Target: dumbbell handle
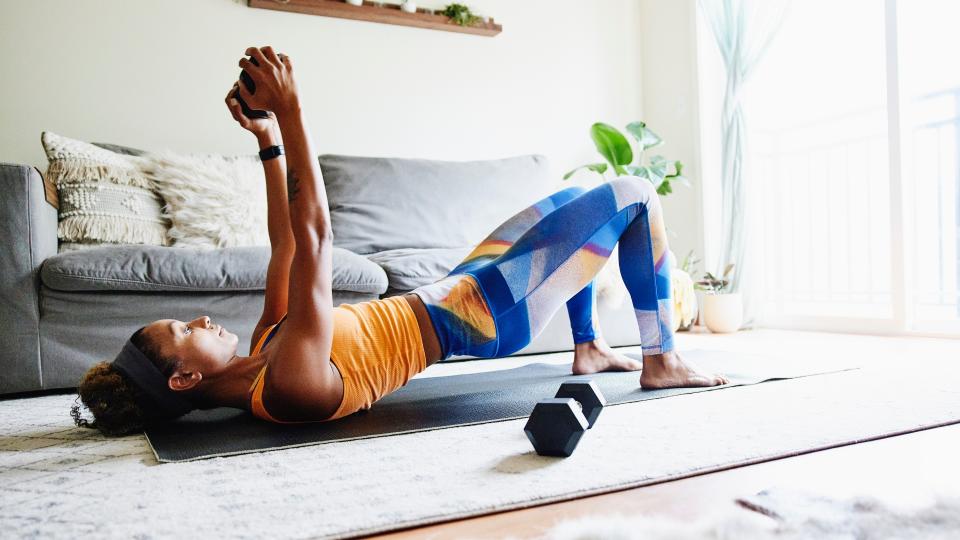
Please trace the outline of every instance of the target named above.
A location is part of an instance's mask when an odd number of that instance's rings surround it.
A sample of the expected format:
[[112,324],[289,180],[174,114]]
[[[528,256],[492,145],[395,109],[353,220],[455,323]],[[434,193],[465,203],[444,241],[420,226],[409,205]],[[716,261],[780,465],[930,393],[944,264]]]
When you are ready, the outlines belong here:
[[[580,412],[587,416],[591,427],[593,426],[600,411],[606,403],[602,394],[594,382],[588,379],[569,381],[562,384],[555,395],[556,399],[561,397],[572,399],[577,405]],[[580,400],[579,398],[585,399],[585,402]]]

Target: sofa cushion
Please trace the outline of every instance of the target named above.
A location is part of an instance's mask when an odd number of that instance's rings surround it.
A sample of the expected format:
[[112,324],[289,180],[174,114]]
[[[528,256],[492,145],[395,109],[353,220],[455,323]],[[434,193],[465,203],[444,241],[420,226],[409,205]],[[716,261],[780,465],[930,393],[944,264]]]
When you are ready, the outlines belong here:
[[[218,249],[173,248],[149,246],[104,246],[82,250],[60,253],[45,260],[41,270],[41,279],[48,288],[63,291],[139,291],[198,292],[231,290],[236,291],[261,291],[265,289],[267,267],[270,259],[270,248],[265,246],[237,247]],[[387,290],[387,276],[380,267],[363,257],[340,248],[333,248],[333,290],[380,294]]]
[[411,159],[358,157],[322,154],[319,158],[328,197],[335,245],[364,254],[404,248],[459,248],[476,245],[499,224],[517,212],[553,191],[557,183],[551,176],[545,158],[536,154],[495,160],[460,162]]
[[423,249],[409,248],[390,250],[367,255],[367,258],[381,266],[386,273],[389,284],[389,291],[408,291],[434,282],[445,276],[455,267],[473,250],[469,247],[464,248],[439,248]]

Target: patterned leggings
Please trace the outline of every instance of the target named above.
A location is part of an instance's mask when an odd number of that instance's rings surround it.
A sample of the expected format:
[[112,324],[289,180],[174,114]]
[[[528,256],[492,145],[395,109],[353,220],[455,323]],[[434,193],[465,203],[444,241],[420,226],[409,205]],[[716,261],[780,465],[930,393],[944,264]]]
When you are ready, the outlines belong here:
[[639,328],[644,356],[673,350],[672,311],[667,243],[659,198],[647,179],[624,176],[588,191],[582,188],[568,188],[540,201],[511,217],[479,244],[470,255],[441,280],[413,291],[424,301],[440,343],[443,359],[453,355],[468,355],[486,358],[508,356],[524,347],[543,330],[561,304],[566,303],[575,344],[596,339],[594,279],[618,243],[620,271],[631,298]]

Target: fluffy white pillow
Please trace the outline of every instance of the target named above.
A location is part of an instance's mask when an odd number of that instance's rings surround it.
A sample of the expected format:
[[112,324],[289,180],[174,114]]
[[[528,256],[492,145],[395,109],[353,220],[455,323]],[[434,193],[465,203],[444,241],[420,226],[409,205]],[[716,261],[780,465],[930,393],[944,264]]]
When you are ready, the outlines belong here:
[[269,245],[265,179],[261,162],[257,156],[225,156],[209,154],[182,154],[166,151],[144,155],[144,170],[154,183],[156,190],[164,200],[163,215],[170,220],[171,225],[167,232],[175,247],[220,248],[236,246]]

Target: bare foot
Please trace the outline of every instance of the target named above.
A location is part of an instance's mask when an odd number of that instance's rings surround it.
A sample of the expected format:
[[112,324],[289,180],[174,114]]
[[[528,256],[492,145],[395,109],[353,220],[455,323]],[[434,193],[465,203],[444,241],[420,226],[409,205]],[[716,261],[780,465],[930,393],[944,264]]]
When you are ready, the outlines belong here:
[[603,371],[636,371],[641,369],[643,365],[640,361],[635,360],[617,352],[610,348],[601,337],[593,341],[575,344],[575,354],[572,371],[577,375],[590,374]]
[[725,377],[701,372],[685,363],[678,353],[672,351],[664,354],[644,356],[642,373],[640,379],[640,387],[647,389],[654,389],[684,387],[702,387],[728,384],[729,380]]

